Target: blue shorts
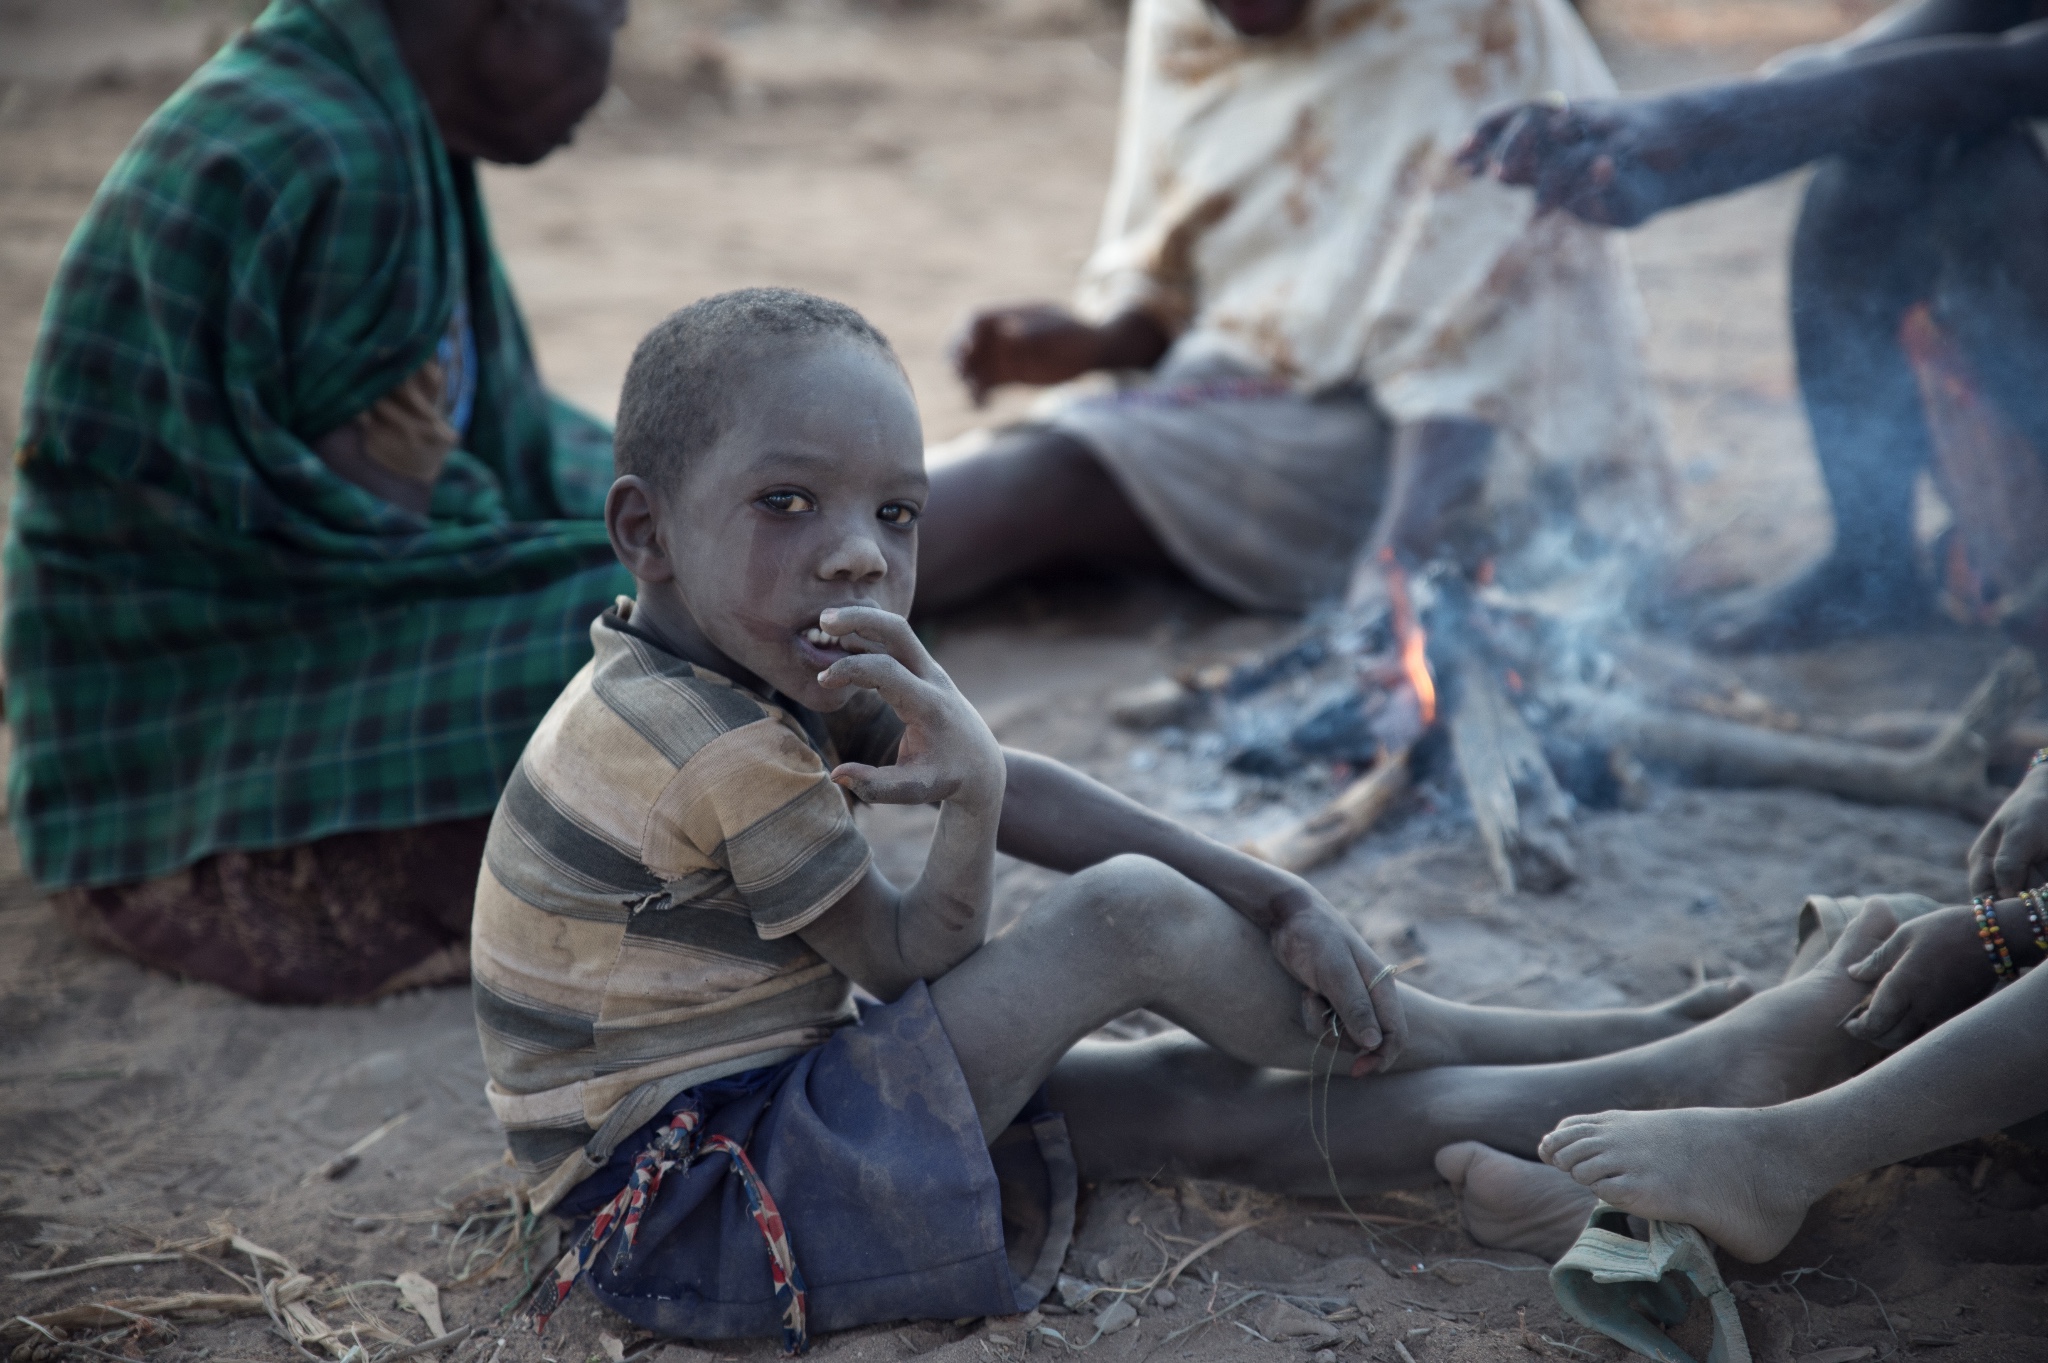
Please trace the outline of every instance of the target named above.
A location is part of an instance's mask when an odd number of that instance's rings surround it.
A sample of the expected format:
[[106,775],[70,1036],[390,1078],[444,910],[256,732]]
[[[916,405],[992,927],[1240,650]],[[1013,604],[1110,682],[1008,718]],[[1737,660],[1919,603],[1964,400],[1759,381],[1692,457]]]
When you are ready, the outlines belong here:
[[[1037,1099],[993,1145],[986,1144],[956,1056],[921,981],[892,1004],[863,1009],[861,1019],[797,1058],[689,1090],[661,1115],[619,1143],[609,1163],[579,1184],[554,1210],[572,1219],[591,1215],[623,1187],[634,1160],[678,1106],[701,1104],[706,1135],[724,1134],[743,1145],[782,1214],[795,1261],[807,1288],[810,1329],[821,1332],[892,1320],[1006,1315],[1034,1308],[1052,1286],[1072,1237],[1077,1180],[1064,1121]],[[622,1270],[612,1271],[610,1252],[599,1255],[585,1281],[600,1301],[642,1328],[681,1338],[712,1339],[775,1336],[782,1330],[767,1250],[728,1159],[710,1156],[669,1174],[643,1216],[634,1252]]]

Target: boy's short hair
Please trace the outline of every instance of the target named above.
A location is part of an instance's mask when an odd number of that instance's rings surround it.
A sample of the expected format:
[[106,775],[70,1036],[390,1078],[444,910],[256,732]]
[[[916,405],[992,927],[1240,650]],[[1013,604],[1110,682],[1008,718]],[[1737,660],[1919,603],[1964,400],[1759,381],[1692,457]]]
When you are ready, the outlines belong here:
[[872,346],[901,367],[887,338],[856,310],[840,303],[793,288],[748,288],[707,297],[678,310],[657,325],[637,346],[624,379],[614,439],[615,474],[635,474],[660,487],[673,486],[696,455],[715,443],[725,429],[734,376],[760,355],[761,343],[843,337]]

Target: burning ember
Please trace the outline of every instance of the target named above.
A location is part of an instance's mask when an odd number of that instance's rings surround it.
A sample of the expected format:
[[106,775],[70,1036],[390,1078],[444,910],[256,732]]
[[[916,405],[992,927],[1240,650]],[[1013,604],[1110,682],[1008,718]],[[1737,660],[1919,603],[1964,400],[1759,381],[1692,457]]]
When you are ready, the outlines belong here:
[[1435,720],[1437,712],[1437,693],[1427,653],[1428,636],[1416,617],[1410,597],[1406,573],[1390,549],[1381,552],[1391,602],[1393,627],[1402,672],[1414,695],[1420,728],[1426,730]]
[[1770,711],[1768,726],[1754,723],[1761,699],[1707,661],[1639,636],[1612,605],[1623,593],[1598,572],[1519,590],[1443,563],[1408,570],[1383,556],[1387,600],[1383,611],[1330,611],[1310,620],[1286,644],[1256,656],[1207,666],[1127,692],[1111,704],[1118,722],[1159,734],[1157,746],[1132,753],[1133,770],[1160,770],[1177,812],[1248,813],[1263,803],[1286,802],[1294,816],[1286,826],[1242,843],[1247,851],[1290,869],[1304,870],[1337,855],[1421,785],[1427,807],[1469,817],[1502,888],[1549,892],[1576,875],[1571,829],[1577,807],[1605,808],[1646,799],[1645,762],[1715,784],[1797,785],[1874,803],[1924,804],[1986,815],[2002,793],[1986,780],[1986,755],[2002,743],[2018,768],[2034,750],[2006,734],[2047,685],[2026,650],[2010,652],[1955,715],[1916,715],[1894,736],[1839,733]]

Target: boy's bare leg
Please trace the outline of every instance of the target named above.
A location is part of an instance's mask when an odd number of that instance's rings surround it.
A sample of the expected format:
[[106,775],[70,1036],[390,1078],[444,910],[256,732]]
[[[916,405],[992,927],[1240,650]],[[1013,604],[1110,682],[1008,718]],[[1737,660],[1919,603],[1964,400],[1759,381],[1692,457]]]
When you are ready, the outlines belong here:
[[1089,449],[1071,437],[1046,427],[1025,425],[998,432],[987,448],[968,458],[932,469],[930,490],[921,524],[916,614],[954,608],[1015,578],[1060,565],[1172,566],[1166,554],[1113,477]]
[[[1145,1176],[1164,1168],[1199,1176],[1238,1178],[1286,1191],[1327,1191],[1330,1173],[1308,1137],[1309,1065],[1317,1047],[1302,1025],[1302,990],[1274,961],[1260,933],[1207,892],[1154,861],[1121,856],[1072,878],[1010,932],[993,940],[931,987],[987,1133],[999,1132],[1049,1074],[1056,1104],[1066,1111],[1084,1171],[1091,1177]],[[1361,1080],[1343,1078],[1350,1056],[1323,1045],[1316,1083],[1325,1089],[1338,1173],[1348,1190],[1427,1178],[1437,1149],[1467,1138],[1526,1153],[1564,1115],[1598,1105],[1668,1106],[1776,1101],[1838,1078],[1871,1052],[1833,1026],[1866,991],[1844,974],[1838,959],[1861,960],[1893,925],[1880,910],[1849,932],[1824,967],[1680,1035],[1603,1059],[1547,1065],[1442,1068]],[[1142,1005],[1193,1031],[1122,1044],[1074,1044],[1104,1020]],[[1409,1043],[1448,1052],[1452,1043],[1415,1041],[1432,1023],[1416,1018]]]
[[1708,982],[1649,1007],[1571,1011],[1479,1006],[1454,1002],[1403,986],[1400,994],[1413,1032],[1395,1068],[1402,1071],[1451,1065],[1515,1065],[1552,1063],[1614,1053],[1674,1035],[1706,1019],[1720,1015],[1752,995],[1751,986],[1739,977]]
[[1759,1263],[1776,1256],[1796,1233],[1812,1203],[1849,1176],[1998,1130],[2048,1109],[2048,973],[2038,969],[1856,1077],[1810,1097],[1754,1110],[1607,1111],[1568,1119],[1542,1143],[1542,1155],[1606,1201],[1640,1216],[1691,1223],[1737,1258]]

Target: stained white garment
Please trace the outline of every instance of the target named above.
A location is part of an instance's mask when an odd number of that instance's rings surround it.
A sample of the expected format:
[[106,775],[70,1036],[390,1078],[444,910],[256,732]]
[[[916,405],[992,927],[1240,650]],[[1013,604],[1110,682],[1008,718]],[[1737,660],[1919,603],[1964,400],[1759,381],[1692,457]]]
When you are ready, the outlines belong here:
[[1530,193],[1466,175],[1451,156],[1484,115],[1519,100],[1611,96],[1615,86],[1583,26],[1563,0],[1313,0],[1303,26],[1282,38],[1244,38],[1199,0],[1134,0],[1116,167],[1099,238],[1078,292],[1081,311],[1098,321],[1139,306],[1166,323],[1183,363],[1215,355],[1288,380],[1305,395],[1361,379],[1397,423],[1439,416],[1481,418],[1500,432],[1489,500],[1526,535],[1564,515],[1612,544],[1647,547],[1661,540],[1672,496],[1660,422],[1643,371],[1641,306],[1619,241],[1564,214],[1535,215]]

